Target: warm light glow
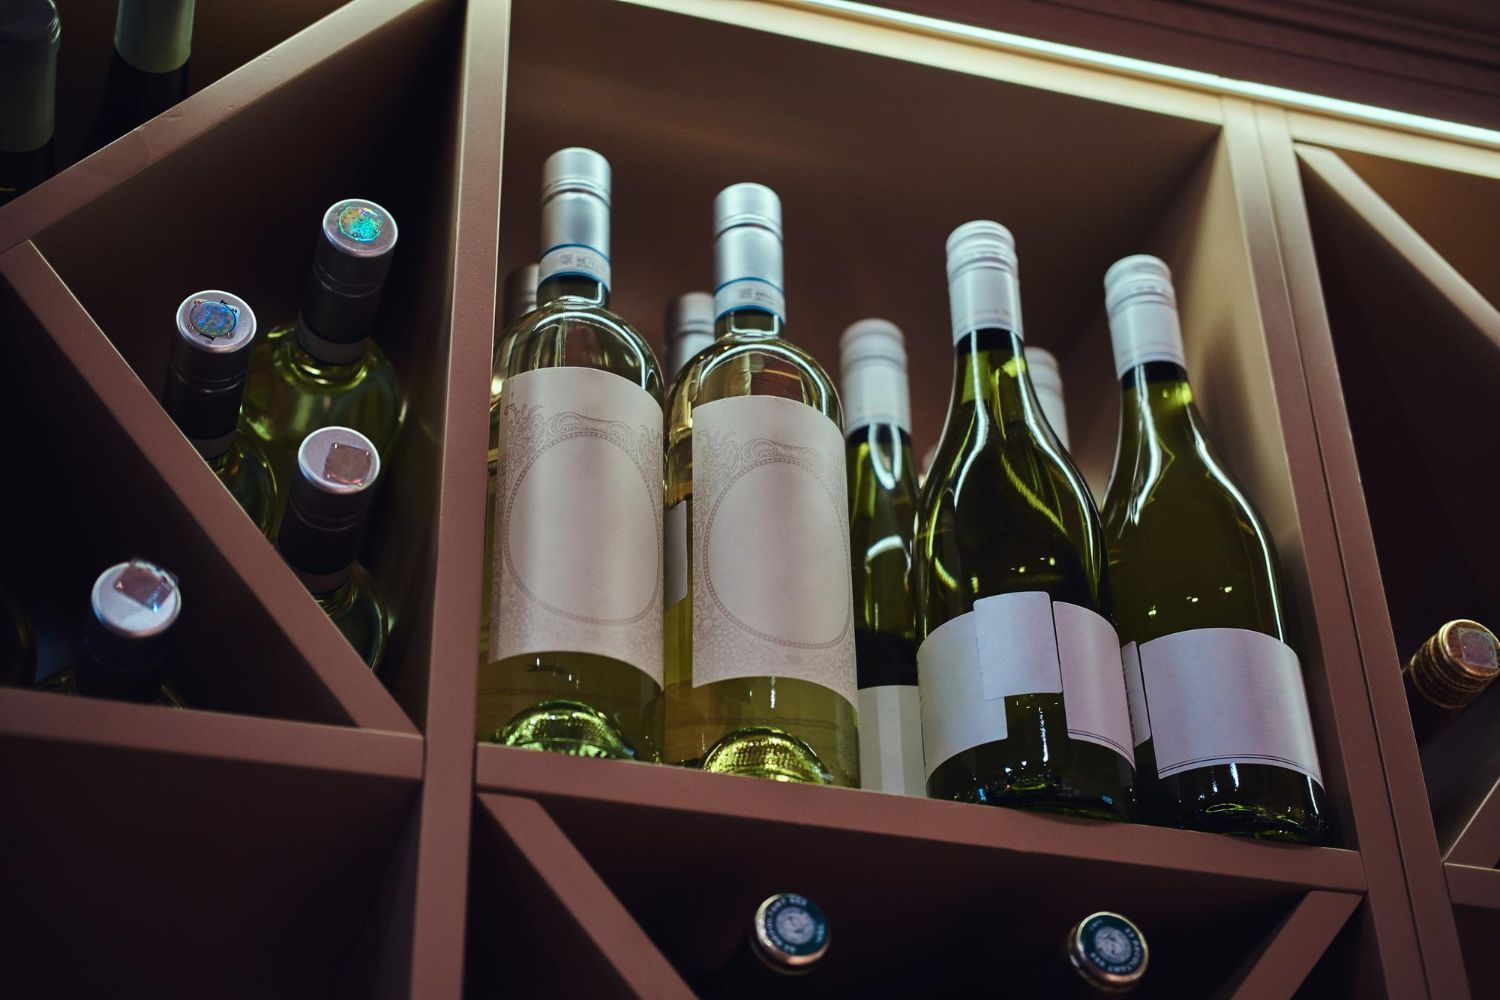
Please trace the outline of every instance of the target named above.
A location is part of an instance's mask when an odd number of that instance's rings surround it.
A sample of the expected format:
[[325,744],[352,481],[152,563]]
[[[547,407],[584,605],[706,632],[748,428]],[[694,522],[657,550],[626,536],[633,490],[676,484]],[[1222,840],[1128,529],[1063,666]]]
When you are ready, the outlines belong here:
[[918,29],[930,33],[1104,69],[1127,72],[1140,77],[1179,84],[1384,125],[1500,147],[1500,131],[1325,96],[1173,66],[921,15],[888,9],[850,0],[791,0],[797,6],[855,16],[871,21]]

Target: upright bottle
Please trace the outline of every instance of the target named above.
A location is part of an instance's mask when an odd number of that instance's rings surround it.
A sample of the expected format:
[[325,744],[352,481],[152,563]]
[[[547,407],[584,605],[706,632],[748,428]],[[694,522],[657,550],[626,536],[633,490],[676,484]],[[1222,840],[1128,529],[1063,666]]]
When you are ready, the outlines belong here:
[[290,483],[289,498],[277,538],[277,547],[282,557],[372,671],[380,669],[389,627],[388,615],[371,577],[357,559],[364,536],[366,516],[381,469],[380,453],[367,437],[350,428],[328,427],[309,434],[298,451],[296,471]]
[[841,338],[841,386],[844,403],[857,667],[861,787],[917,797],[926,793],[917,681],[916,607],[911,570],[917,489],[910,434],[911,421],[904,341],[900,329],[885,320],[869,319],[850,325]]
[[498,396],[492,534],[489,650],[478,680],[478,738],[514,746],[588,756],[658,760],[662,736],[662,374],[652,350],[630,324],[609,310],[610,166],[592,150],[572,148],[554,153],[544,165],[539,305],[505,333],[499,355],[507,360]]
[[676,381],[668,408],[667,542],[687,554],[683,573],[667,583],[667,760],[708,770],[797,781],[857,786],[856,673],[850,578],[847,490],[840,403],[832,381],[810,354],[784,339],[781,205],[774,191],[757,184],[736,184],[719,193],[715,205],[716,342],[689,362]]
[[134,559],[106,569],[93,583],[90,614],[86,621],[84,639],[78,663],[42,680],[38,685],[41,690],[182,708],[184,702],[164,680],[165,663],[171,629],[181,613],[182,602],[177,579],[165,569],[144,560]]
[[36,645],[29,619],[21,603],[4,584],[0,581],[0,686],[18,687],[31,685],[35,679],[36,661]]
[[60,38],[60,22],[54,0],[8,0],[0,5],[0,206],[49,177],[54,168],[52,140],[55,128],[56,67]]
[[496,447],[495,433],[497,428],[499,411],[495,404],[500,391],[500,385],[509,366],[508,358],[501,356],[501,349],[508,349],[514,345],[514,340],[505,337],[504,332],[537,306],[538,264],[532,263],[514,269],[506,278],[504,296],[504,327],[496,339],[492,361],[491,392],[491,450]]
[[921,497],[917,529],[917,584],[922,641],[918,658],[928,795],[1116,820],[1130,816],[1133,771],[1126,696],[1112,614],[1101,525],[1088,488],[1041,412],[1024,357],[1015,249],[1011,234],[997,223],[977,220],[955,229],[947,244],[956,379],[937,456]]
[[187,297],[179,306],[162,401],[168,414],[260,530],[269,534],[276,503],[276,483],[268,461],[257,442],[237,430],[251,345],[256,332],[256,317],[247,303],[229,292],[206,290]]
[[1165,825],[1299,842],[1319,841],[1326,829],[1327,809],[1300,664],[1289,643],[1284,600],[1269,534],[1246,495],[1232,480],[1208,440],[1188,382],[1170,272],[1162,260],[1144,255],[1124,258],[1105,277],[1106,303],[1123,402],[1119,448],[1103,508],[1144,805],[1149,819]]
[[1418,743],[1425,742],[1483,693],[1500,675],[1500,642],[1492,631],[1476,621],[1461,619],[1449,622],[1421,645],[1403,668],[1403,679]]
[[703,292],[688,292],[672,301],[667,308],[664,323],[667,348],[666,376],[673,381],[693,357],[713,342],[715,317],[713,295]]
[[1047,422],[1065,449],[1070,448],[1070,443],[1063,392],[1063,384],[1057,359],[1052,353],[1042,348],[1026,345],[1023,350],[1040,408]]
[[85,153],[94,152],[181,101],[186,96],[195,0],[118,0],[113,54],[102,105],[90,129]]
[[[375,202],[353,199],[336,202],[325,214],[315,248],[312,270],[296,323],[273,328],[252,349],[241,418],[244,429],[263,446],[279,484],[294,480],[298,449],[311,431],[330,426],[346,426],[366,436],[381,455],[389,455],[406,408],[393,366],[372,339],[380,296],[398,236],[395,219]],[[275,517],[287,500],[283,490]]]

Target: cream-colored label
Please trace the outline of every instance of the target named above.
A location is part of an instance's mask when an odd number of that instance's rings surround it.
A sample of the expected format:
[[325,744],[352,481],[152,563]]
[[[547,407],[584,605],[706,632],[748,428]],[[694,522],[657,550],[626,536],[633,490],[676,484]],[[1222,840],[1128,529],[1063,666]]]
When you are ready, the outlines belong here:
[[858,714],[861,788],[901,795],[925,796],[925,772],[923,764],[920,699],[916,685],[884,685],[858,689]]
[[500,430],[499,488],[495,508],[491,659],[558,651],[598,654],[628,662],[661,684],[663,673],[662,650],[662,410],[647,392],[617,375],[588,368],[567,367],[530,371],[510,378],[503,385]]
[[1123,648],[1137,744],[1152,738],[1160,778],[1197,768],[1225,764],[1268,764],[1289,768],[1322,782],[1302,673],[1296,652],[1272,636],[1245,629],[1209,628],[1176,633]]
[[856,676],[844,450],[841,432],[830,418],[801,403],[776,397],[750,396],[716,400],[693,409],[693,684],[702,685],[733,678],[763,676],[791,677],[823,685],[855,704]]
[[925,764],[928,774],[957,753],[1008,737],[1005,698],[1025,694],[1061,693],[1070,738],[1106,746],[1134,763],[1126,687],[1113,626],[1095,611],[1063,602],[1053,602],[1045,592],[1021,592],[980,598],[969,612],[940,625],[919,646],[918,663]]

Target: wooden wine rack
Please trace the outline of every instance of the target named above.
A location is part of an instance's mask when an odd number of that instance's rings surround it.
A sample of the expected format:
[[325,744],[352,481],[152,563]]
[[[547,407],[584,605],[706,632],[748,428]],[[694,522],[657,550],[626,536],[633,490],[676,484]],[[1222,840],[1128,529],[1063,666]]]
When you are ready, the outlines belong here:
[[[186,593],[173,679],[194,708],[182,712],[0,689],[0,974],[7,996],[441,997],[523,995],[688,997],[687,980],[731,952],[752,904],[772,891],[806,891],[831,913],[837,940],[820,975],[830,995],[914,996],[985,968],[1005,977],[1093,908],[1128,912],[1150,936],[1153,972],[1140,997],[1461,996],[1500,920],[1500,695],[1491,694],[1420,761],[1398,679],[1398,653],[1449,616],[1500,620],[1495,495],[1500,373],[1500,145],[1399,130],[1027,54],[996,43],[832,14],[808,4],[717,0],[219,0],[199,6],[189,99],[0,210],[0,412],[8,429],[5,575],[43,619],[81,601],[78,579],[117,559],[146,554],[179,572]],[[954,224],[988,215],[1017,233],[1029,338],[1061,356],[1079,461],[1097,488],[1109,469],[1118,406],[1101,301],[1104,267],[1125,252],[1159,252],[1177,274],[1190,364],[1215,440],[1272,525],[1299,622],[1310,699],[1338,827],[1333,847],[1306,848],[503,749],[472,742],[483,548],[488,375],[499,276],[535,254],[536,192],[544,155],[571,143],[599,148],[615,165],[616,304],[649,330],[666,300],[709,281],[711,196],[730,181],[764,180],[784,196],[793,335],[831,364],[839,330],[862,314],[888,316],[908,332],[918,449],[935,440],[947,401],[950,358],[941,246]],[[387,204],[403,228],[376,335],[401,372],[412,406],[375,512],[365,559],[397,611],[383,685],[371,675],[157,406],[173,307],[192,289],[223,286],[247,297],[267,325],[295,313],[320,211],[346,194]],[[58,153],[76,147],[104,81],[112,5],[65,2]]]

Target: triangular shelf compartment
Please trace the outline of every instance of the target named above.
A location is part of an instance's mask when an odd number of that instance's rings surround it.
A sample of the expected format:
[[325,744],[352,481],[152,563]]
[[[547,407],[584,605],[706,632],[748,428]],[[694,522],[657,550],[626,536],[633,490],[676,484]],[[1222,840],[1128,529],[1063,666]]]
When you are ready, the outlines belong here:
[[[224,99],[238,88],[250,91],[241,103],[200,107],[220,119],[35,234],[34,244],[153,396],[163,380],[173,311],[183,296],[201,288],[224,288],[240,294],[255,308],[263,329],[296,318],[322,213],[339,197],[369,197],[390,208],[402,230],[377,322],[376,340],[393,360],[409,401],[406,427],[385,465],[363,555],[392,614],[394,627],[380,675],[413,720],[424,719],[428,662],[427,625],[431,609],[452,297],[453,182],[458,151],[458,81],[454,68],[461,37],[461,5],[375,3],[366,12],[365,32],[352,39],[323,37],[321,58],[271,87],[259,76],[283,63],[298,63],[300,37],[202,95]],[[246,564],[276,560],[269,545],[244,543],[238,553]],[[144,141],[175,124],[164,117],[133,134]],[[366,9],[353,3],[341,15]],[[187,461],[179,448],[170,461]],[[293,594],[311,609],[309,596]]]
[[6,986],[14,996],[76,996],[91,993],[162,997],[330,996],[351,974],[358,942],[392,866],[408,863],[396,846],[413,813],[423,764],[421,737],[62,697],[31,691],[0,690],[1,799],[7,810],[7,848],[0,862],[0,926],[6,942]]

